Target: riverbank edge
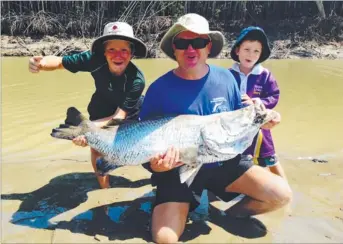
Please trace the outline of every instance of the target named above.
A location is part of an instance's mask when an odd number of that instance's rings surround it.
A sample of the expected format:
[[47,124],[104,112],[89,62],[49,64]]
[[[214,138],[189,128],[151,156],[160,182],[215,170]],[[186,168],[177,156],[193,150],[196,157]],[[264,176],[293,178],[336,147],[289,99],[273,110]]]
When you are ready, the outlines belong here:
[[[46,56],[47,55],[54,55],[61,56],[89,50],[94,39],[92,38],[79,38],[75,37],[69,38],[60,38],[53,36],[46,36],[39,38],[1,35],[1,56],[15,56],[20,57],[38,55]],[[332,60],[339,59],[343,59],[343,41],[339,42],[334,42],[330,41],[326,42],[307,41],[295,42],[288,39],[284,40],[277,40],[271,41],[272,53],[270,59],[328,59]],[[149,51],[147,58],[166,58],[166,56],[159,48],[159,42],[146,42]],[[217,58],[221,59],[230,58],[230,49],[234,41],[226,37],[226,43],[221,53]]]

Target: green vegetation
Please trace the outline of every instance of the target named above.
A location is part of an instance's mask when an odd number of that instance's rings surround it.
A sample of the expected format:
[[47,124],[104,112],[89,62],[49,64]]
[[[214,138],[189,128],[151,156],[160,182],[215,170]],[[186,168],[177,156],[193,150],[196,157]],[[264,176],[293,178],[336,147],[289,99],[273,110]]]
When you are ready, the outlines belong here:
[[38,36],[45,35],[87,37],[94,37],[101,34],[104,24],[111,21],[118,20],[126,21],[134,26],[137,35],[149,42],[146,38],[151,38],[151,34],[158,35],[162,33],[171,25],[173,20],[184,13],[191,12],[199,13],[209,19],[212,26],[226,32],[237,32],[244,26],[254,24],[273,30],[280,30],[280,24],[285,32],[304,32],[306,28],[301,28],[298,24],[312,22],[321,28],[315,32],[319,35],[330,34],[332,38],[340,33],[342,27],[333,20],[343,16],[343,2],[335,1],[229,1],[5,1],[1,1],[1,34],[10,35]]

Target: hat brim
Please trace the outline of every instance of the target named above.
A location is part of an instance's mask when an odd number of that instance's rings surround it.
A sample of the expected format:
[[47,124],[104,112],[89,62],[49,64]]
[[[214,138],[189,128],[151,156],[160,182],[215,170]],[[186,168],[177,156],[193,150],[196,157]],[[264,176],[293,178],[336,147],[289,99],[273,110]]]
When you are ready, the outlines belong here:
[[236,52],[237,47],[241,45],[241,44],[248,36],[249,35],[253,34],[256,35],[257,38],[256,39],[260,41],[262,45],[262,51],[261,55],[259,59],[256,63],[261,63],[267,59],[268,59],[271,53],[271,52],[267,36],[266,35],[263,31],[256,29],[248,32],[243,36],[240,37],[234,44],[231,49],[230,55],[233,60],[237,62],[239,62],[239,58]]
[[102,36],[98,38],[92,43],[91,52],[94,54],[99,55],[97,54],[103,55],[104,53],[104,47],[103,45],[105,41],[112,40],[123,40],[128,41],[134,44],[135,47],[134,56],[140,57],[144,57],[143,58],[147,56],[147,48],[145,44],[140,40],[138,38],[134,38],[126,36],[115,34],[117,35],[110,35]]
[[182,25],[177,23],[173,25],[163,37],[160,43],[160,49],[170,58],[174,60],[176,60],[174,53],[173,46],[172,48],[173,42],[172,44],[173,40],[174,36],[175,36],[181,32],[186,31],[190,31],[197,34],[205,34],[210,36],[212,44],[212,47],[208,56],[209,58],[213,58],[218,56],[222,50],[225,42],[225,39],[222,33],[218,31],[200,32],[189,29]]

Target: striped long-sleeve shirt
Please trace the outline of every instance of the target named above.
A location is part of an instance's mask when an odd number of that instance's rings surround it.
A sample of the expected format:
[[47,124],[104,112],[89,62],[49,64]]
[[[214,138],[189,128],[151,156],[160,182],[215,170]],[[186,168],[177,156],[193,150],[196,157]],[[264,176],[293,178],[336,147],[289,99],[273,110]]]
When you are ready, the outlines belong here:
[[[120,76],[116,76],[111,73],[104,57],[99,57],[92,55],[90,51],[84,52],[63,57],[62,62],[64,68],[74,73],[81,71],[86,72],[90,72],[94,79],[96,89],[92,97],[92,99],[88,107],[88,111],[91,118],[95,119],[108,116],[114,113],[118,107],[129,113],[134,109],[145,87],[145,79],[143,74],[131,61],[128,65],[124,73]],[[98,113],[99,110],[107,111],[102,113]]]

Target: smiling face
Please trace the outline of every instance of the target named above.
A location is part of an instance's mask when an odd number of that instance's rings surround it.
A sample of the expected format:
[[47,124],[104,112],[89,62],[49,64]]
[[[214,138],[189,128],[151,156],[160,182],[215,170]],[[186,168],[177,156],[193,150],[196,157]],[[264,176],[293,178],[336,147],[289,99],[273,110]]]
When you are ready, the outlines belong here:
[[246,40],[241,43],[241,45],[236,49],[236,53],[238,57],[240,63],[240,67],[246,70],[250,70],[251,71],[256,63],[259,59],[261,55],[262,51],[262,44],[258,41],[254,41]]
[[132,57],[132,51],[130,47],[130,42],[123,40],[111,40],[104,43],[104,55],[108,64],[111,73],[115,75],[119,75],[123,74]]
[[[174,54],[179,65],[182,69],[186,70],[194,68],[206,64],[206,61],[210,52],[212,43],[209,40],[209,35],[201,35],[188,31],[184,31],[175,36],[173,46]],[[192,45],[187,45],[187,40],[194,40]],[[179,48],[186,44],[187,48],[185,49]],[[180,47],[177,42],[181,42]]]

